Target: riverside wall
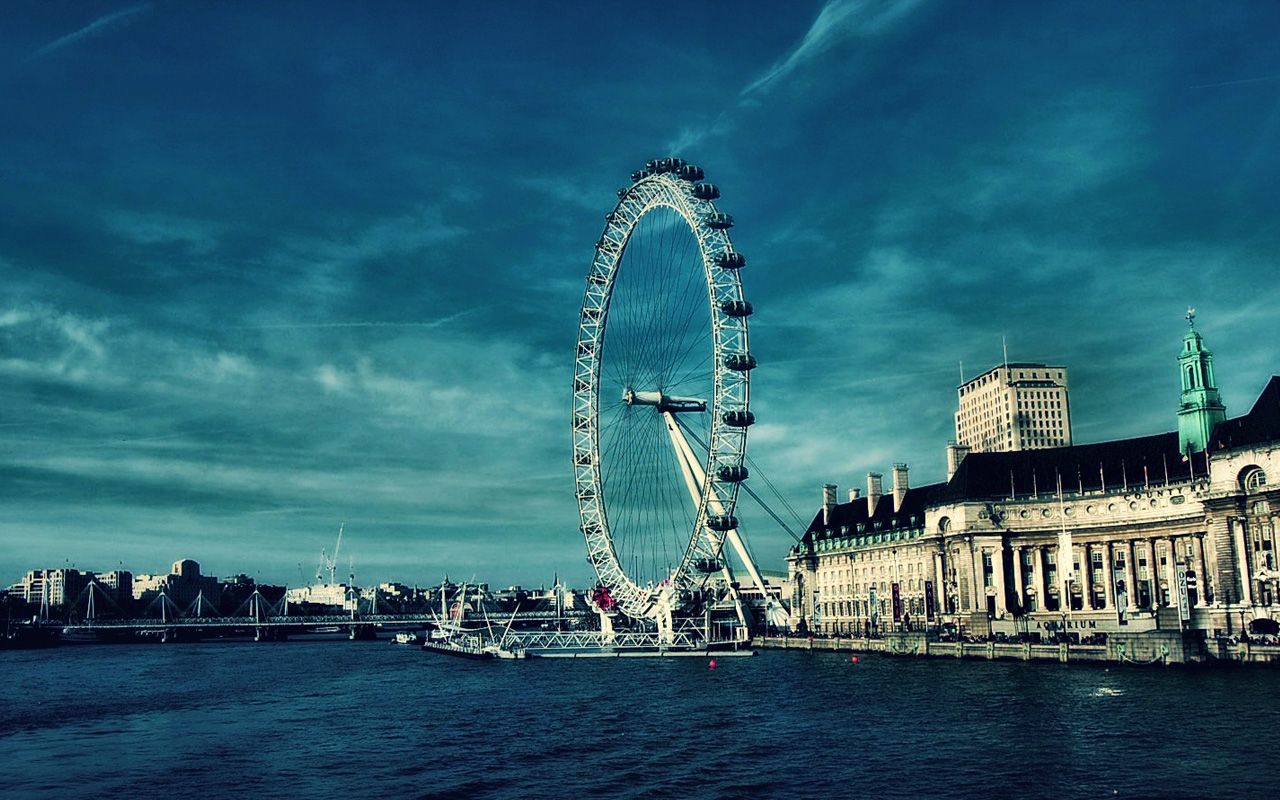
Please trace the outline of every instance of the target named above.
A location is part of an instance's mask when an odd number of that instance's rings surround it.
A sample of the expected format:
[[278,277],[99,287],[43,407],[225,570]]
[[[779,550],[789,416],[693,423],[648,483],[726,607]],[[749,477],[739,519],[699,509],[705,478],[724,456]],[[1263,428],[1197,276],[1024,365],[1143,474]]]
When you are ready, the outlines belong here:
[[938,641],[920,633],[894,633],[875,638],[847,637],[804,638],[800,637],[766,637],[756,641],[762,649],[778,649],[882,654],[905,657],[959,658],[997,660],[1046,661],[1064,663],[1094,663],[1146,665],[1215,664],[1280,664],[1280,645],[1263,645],[1225,640],[1206,640],[1197,632],[1152,631],[1134,634],[1111,634],[1103,644],[1092,644],[977,641]]

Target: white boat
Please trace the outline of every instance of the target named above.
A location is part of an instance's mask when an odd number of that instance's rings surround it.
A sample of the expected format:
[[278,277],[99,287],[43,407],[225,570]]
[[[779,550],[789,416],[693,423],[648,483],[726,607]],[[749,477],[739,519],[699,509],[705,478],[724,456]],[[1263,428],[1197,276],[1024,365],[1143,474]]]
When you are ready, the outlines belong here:
[[418,644],[421,640],[420,636],[417,632],[402,631],[396,633],[393,639],[393,644],[405,645]]
[[474,659],[525,659],[525,649],[507,646],[505,642],[511,626],[511,621],[500,634],[489,623],[487,617],[483,625],[468,626],[464,623],[465,611],[465,583],[451,613],[447,610],[443,590],[441,600],[441,617],[436,619],[435,628],[431,630],[422,645],[424,650]]

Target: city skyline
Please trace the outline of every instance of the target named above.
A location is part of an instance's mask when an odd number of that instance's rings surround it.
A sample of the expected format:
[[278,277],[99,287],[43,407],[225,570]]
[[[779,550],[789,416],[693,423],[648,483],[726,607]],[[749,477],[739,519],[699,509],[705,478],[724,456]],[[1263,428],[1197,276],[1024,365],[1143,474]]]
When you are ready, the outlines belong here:
[[[832,1],[741,11],[739,5],[545,9],[517,4],[354,11],[337,4],[207,7],[149,3],[23,4],[0,36],[0,86],[15,113],[0,132],[0,484],[0,576],[74,561],[96,570],[192,557],[217,576],[245,572],[279,584],[312,565],[343,524],[360,581],[473,574],[494,584],[590,583],[572,489],[569,400],[574,339],[584,275],[615,190],[649,157],[677,154],[703,166],[737,221],[733,240],[750,259],[742,280],[754,305],[751,455],[804,517],[819,505],[822,483],[861,486],[866,472],[908,462],[914,486],[944,479],[958,383],[1003,359],[1061,364],[1070,369],[1072,435],[1077,444],[1177,430],[1178,356],[1186,306],[1195,306],[1230,418],[1245,413],[1280,363],[1277,357],[1280,147],[1280,12],[1271,4],[1080,4],[1069,6]],[[791,539],[747,504],[738,513],[761,566],[779,570]]]

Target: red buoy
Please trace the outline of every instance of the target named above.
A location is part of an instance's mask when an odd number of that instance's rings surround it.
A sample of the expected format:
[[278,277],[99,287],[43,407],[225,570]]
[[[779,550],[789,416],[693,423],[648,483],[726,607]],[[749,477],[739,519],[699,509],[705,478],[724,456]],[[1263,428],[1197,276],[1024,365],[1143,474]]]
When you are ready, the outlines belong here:
[[851,657],[851,662],[857,664],[855,663],[859,663],[859,658],[856,654]]
[[709,668],[711,669],[715,669],[717,665],[715,660],[713,658],[709,663]]

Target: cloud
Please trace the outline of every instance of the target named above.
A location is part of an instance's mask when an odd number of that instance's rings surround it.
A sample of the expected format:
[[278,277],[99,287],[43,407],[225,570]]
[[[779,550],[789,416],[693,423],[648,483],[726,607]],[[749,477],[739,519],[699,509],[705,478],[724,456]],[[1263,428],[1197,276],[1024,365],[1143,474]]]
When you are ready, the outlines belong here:
[[373,320],[369,321],[320,322],[311,323],[295,322],[268,323],[236,327],[247,330],[287,330],[369,328],[412,328],[433,329],[441,327],[481,311],[485,307],[476,307],[457,312],[435,320],[399,322]]
[[924,0],[833,0],[825,5],[799,44],[788,54],[741,90],[740,97],[745,98],[767,90],[775,83],[801,68],[846,39],[876,36],[890,30],[922,4]]
[[760,105],[761,98],[792,75],[807,68],[825,54],[852,39],[869,39],[887,33],[912,14],[925,0],[830,0],[821,10],[801,41],[787,54],[758,76],[740,89],[736,103],[721,112],[708,124],[687,126],[668,144],[668,151],[676,153],[685,152],[708,139],[730,136],[737,128],[737,118],[743,110]]
[[107,320],[90,318],[42,304],[0,310],[0,371],[81,380],[86,377],[86,369],[103,360],[107,353],[104,339],[110,325]]
[[360,228],[345,236],[338,234],[323,238],[293,238],[289,243],[298,254],[347,265],[388,256],[411,253],[424,248],[459,238],[468,232],[466,228],[445,222],[441,206],[421,206],[410,212],[374,222]]
[[104,214],[104,221],[109,231],[131,242],[145,246],[175,244],[182,244],[189,248],[193,255],[202,256],[212,253],[219,245],[219,236],[224,226],[203,220],[184,218],[162,213],[126,211],[122,210]]
[[90,38],[102,35],[126,26],[136,16],[152,9],[152,3],[142,3],[121,9],[103,16],[83,27],[50,42],[40,48],[30,57],[34,60],[45,57]]

